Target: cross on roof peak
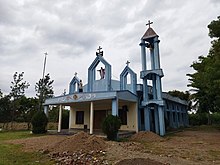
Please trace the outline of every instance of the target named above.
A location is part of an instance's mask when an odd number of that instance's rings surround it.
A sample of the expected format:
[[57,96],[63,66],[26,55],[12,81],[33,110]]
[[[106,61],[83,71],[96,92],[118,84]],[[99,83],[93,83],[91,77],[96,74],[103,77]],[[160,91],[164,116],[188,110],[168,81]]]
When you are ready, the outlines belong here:
[[77,72],[75,72],[74,75],[77,76]]
[[130,63],[130,61],[127,60],[126,64],[127,64],[128,67]]
[[148,22],[146,25],[147,27],[148,25],[150,29],[150,24],[153,24],[153,21],[152,23],[149,19]]
[[97,52],[96,53],[97,57],[99,55],[103,56],[103,51],[101,51],[102,49],[100,45],[97,50],[99,51]]
[[48,55],[48,53],[46,52],[43,54]]
[[100,45],[97,50],[100,51],[97,53],[100,53],[101,49],[102,49]]

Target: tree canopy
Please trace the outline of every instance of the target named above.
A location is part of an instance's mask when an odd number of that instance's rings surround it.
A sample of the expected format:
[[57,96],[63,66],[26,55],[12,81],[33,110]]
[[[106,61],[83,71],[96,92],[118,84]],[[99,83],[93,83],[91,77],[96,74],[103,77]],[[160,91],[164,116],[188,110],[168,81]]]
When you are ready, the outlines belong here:
[[189,80],[190,84],[187,86],[192,87],[191,91],[193,91],[193,95],[192,95],[198,106],[198,112],[220,112],[220,58],[220,15],[217,20],[213,20],[208,26],[209,30],[209,36],[213,39],[211,43],[212,44],[209,53],[206,57],[204,56],[199,56],[198,61],[194,62],[191,66],[195,71],[195,73],[186,75],[190,77]]
[[54,97],[53,96],[54,93],[52,83],[53,85],[54,80],[51,80],[50,77],[49,72],[44,78],[39,80],[36,84],[35,87],[35,91],[37,92],[36,96],[39,98],[40,106],[40,110],[42,107],[42,103],[48,98]]

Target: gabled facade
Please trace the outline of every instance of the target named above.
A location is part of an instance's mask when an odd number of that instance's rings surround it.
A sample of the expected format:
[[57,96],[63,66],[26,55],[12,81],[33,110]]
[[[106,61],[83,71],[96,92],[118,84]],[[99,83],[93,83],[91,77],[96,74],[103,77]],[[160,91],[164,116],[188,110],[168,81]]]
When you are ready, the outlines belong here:
[[[112,75],[111,66],[103,56],[103,52],[100,52],[100,47],[94,60],[88,68],[88,83],[83,86],[83,92],[78,92],[80,80],[76,74],[70,83],[69,88],[69,94],[47,99],[44,104],[45,112],[47,114],[49,105],[70,106],[70,110],[69,129],[89,129],[91,135],[95,129],[101,129],[101,123],[108,114],[116,115],[121,118],[122,124],[120,130],[129,131],[153,131],[162,136],[164,135],[167,127],[175,128],[188,125],[187,102],[171,96],[162,92],[161,83],[161,79],[164,75],[162,69],[160,68],[159,47],[159,43],[158,36],[150,26],[149,27],[141,39],[141,53],[142,69],[140,72],[140,77],[143,81],[143,84],[137,84],[137,75],[129,66],[129,61],[120,74],[120,80],[113,80]],[[150,65],[151,63],[151,68],[147,68],[146,49],[149,49],[151,58]],[[61,109],[60,107],[58,132],[61,128]],[[99,70],[97,67],[100,62],[105,66]],[[96,79],[96,74],[100,74],[101,79]],[[151,86],[147,83],[151,81]]]

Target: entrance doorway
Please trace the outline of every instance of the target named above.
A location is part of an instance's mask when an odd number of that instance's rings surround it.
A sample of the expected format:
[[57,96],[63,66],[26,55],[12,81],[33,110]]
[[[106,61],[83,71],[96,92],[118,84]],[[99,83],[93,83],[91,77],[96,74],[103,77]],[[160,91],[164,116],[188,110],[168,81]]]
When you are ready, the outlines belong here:
[[101,126],[103,121],[106,117],[107,115],[107,111],[105,110],[95,110],[94,113],[94,127],[93,125],[94,129],[101,129]]

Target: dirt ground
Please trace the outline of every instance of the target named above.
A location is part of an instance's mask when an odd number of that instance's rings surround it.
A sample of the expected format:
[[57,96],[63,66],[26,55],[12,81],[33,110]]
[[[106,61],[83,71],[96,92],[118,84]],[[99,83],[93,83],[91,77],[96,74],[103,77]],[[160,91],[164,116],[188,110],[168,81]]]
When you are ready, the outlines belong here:
[[64,135],[49,135],[38,137],[10,141],[9,143],[22,144],[25,151],[39,151],[49,155],[52,158],[56,158],[56,161],[60,164],[67,164],[71,162],[75,162],[75,164],[83,164],[84,161],[91,162],[86,164],[115,164],[119,165],[130,164],[151,164],[158,165],[156,164],[191,165],[195,165],[220,164],[220,130],[212,128],[213,129],[187,129],[184,131],[161,137],[151,132],[140,132],[134,135],[129,139],[122,142],[117,142],[107,141],[105,138],[87,134],[83,132],[70,136]]

